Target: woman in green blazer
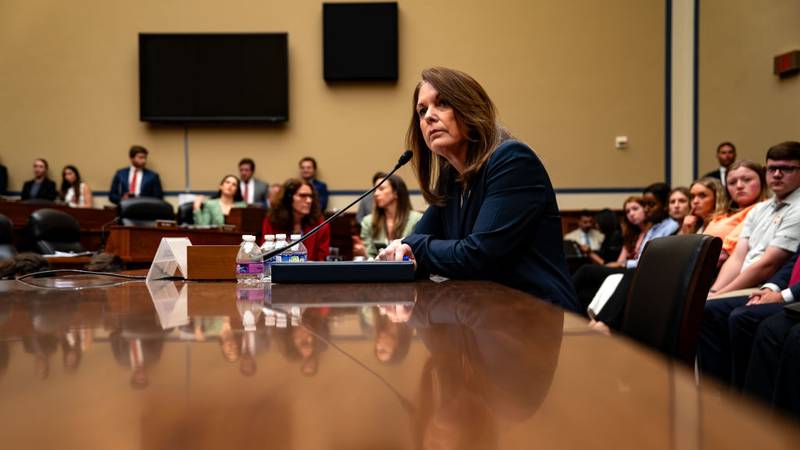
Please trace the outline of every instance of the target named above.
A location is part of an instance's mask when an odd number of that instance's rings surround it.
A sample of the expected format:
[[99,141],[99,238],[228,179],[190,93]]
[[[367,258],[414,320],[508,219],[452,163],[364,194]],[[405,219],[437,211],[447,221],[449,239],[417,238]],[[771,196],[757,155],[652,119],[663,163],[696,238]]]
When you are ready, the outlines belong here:
[[208,200],[203,196],[197,196],[194,201],[193,213],[195,225],[221,225],[225,224],[225,219],[232,208],[239,207],[247,207],[239,192],[239,181],[237,177],[232,175],[226,175],[220,183],[217,198]]

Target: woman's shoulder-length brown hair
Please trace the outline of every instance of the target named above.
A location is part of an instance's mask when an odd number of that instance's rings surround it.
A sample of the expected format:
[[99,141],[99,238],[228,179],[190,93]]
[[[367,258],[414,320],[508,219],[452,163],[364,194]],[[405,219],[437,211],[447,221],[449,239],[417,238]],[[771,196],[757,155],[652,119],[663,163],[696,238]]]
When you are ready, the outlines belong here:
[[420,126],[417,105],[420,89],[424,83],[430,84],[438,93],[438,99],[450,105],[459,124],[467,130],[468,147],[465,168],[458,178],[460,183],[467,183],[486,162],[501,140],[509,138],[508,133],[497,123],[495,106],[481,85],[467,74],[457,70],[440,67],[432,67],[422,71],[422,79],[414,91],[411,120],[406,135],[406,145],[414,152],[412,163],[419,181],[422,195],[429,204],[441,205],[445,202],[439,179],[445,170],[449,170],[450,164],[443,158],[433,153],[425,142]]

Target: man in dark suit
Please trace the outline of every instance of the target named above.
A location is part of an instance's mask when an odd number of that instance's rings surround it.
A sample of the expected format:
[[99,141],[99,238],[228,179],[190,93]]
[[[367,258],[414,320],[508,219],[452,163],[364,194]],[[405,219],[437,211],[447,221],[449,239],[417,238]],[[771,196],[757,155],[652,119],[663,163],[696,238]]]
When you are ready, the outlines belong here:
[[[798,259],[798,251],[757,291],[747,297],[745,307],[739,306],[746,301],[739,297],[723,300],[712,300],[712,302],[726,302],[730,304],[729,309],[740,308],[741,312],[748,308],[759,308],[758,311],[751,310],[749,315],[742,313],[735,315],[736,320],[728,319],[729,335],[721,339],[730,341],[730,353],[721,350],[708,339],[706,326],[701,329],[701,339],[698,359],[701,366],[723,367],[727,361],[714,361],[720,359],[730,359],[732,381],[735,387],[742,388],[749,377],[752,361],[751,350],[755,349],[754,344],[758,328],[764,319],[782,311],[784,305],[800,299],[800,267],[797,263]],[[760,380],[764,377],[755,376]]]
[[254,177],[255,167],[255,162],[249,158],[243,158],[238,165],[240,177],[240,182],[239,189],[243,199],[248,205],[258,205],[268,207],[268,200],[269,184]]
[[704,175],[704,177],[709,177],[719,179],[723,185],[723,187],[726,187],[726,176],[728,168],[736,161],[736,148],[732,142],[723,142],[718,145],[716,156],[720,165],[719,168]]
[[316,179],[317,164],[315,158],[308,156],[299,161],[299,170],[301,178],[313,185],[318,197],[321,210],[324,213],[327,209],[329,193],[326,183]]
[[[785,411],[800,417],[800,386],[797,382],[800,371],[800,319],[787,310],[779,313],[765,320],[759,327],[752,347],[752,351],[744,386],[744,392],[762,399]],[[800,292],[800,282],[789,288]]]
[[55,182],[49,179],[47,175],[49,164],[44,158],[39,158],[34,161],[33,167],[34,173],[34,179],[25,181],[21,195],[21,200],[25,200],[36,199],[54,201],[58,195]]
[[159,176],[156,172],[146,169],[145,166],[147,161],[148,151],[143,146],[133,145],[129,151],[129,155],[131,163],[130,167],[119,169],[113,177],[111,187],[109,193],[109,198],[112,203],[117,204],[122,200],[137,197],[152,197],[163,199],[163,192]]

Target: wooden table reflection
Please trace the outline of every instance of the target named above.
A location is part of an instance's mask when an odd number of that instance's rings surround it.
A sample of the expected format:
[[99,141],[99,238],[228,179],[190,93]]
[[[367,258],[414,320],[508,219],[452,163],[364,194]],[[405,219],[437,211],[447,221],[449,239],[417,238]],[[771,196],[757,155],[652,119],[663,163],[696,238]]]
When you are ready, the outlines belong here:
[[[741,398],[731,396],[712,385],[695,386],[693,372],[625,339],[587,332],[584,320],[511,289],[487,282],[332,285],[275,285],[268,289],[225,283],[134,283],[82,290],[35,289],[5,280],[0,285],[0,440],[2,448],[35,448],[258,449],[565,448],[753,448],[793,448],[800,437],[797,427]],[[79,276],[74,286],[111,282]],[[70,287],[70,281],[36,280],[51,286]]]

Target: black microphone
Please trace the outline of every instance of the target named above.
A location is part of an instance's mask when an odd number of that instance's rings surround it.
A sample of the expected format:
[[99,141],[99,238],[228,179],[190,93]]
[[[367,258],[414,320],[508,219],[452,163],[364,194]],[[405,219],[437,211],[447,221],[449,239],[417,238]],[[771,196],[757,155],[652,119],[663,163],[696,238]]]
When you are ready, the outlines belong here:
[[412,150],[406,150],[401,156],[392,171],[388,174],[378,183],[344,208],[339,210],[326,220],[307,233],[298,240],[290,243],[285,246],[271,250],[262,256],[264,261],[268,260],[297,244],[301,243],[314,234],[320,229],[339,216],[367,196],[371,194],[391,176],[404,165],[414,156]]

